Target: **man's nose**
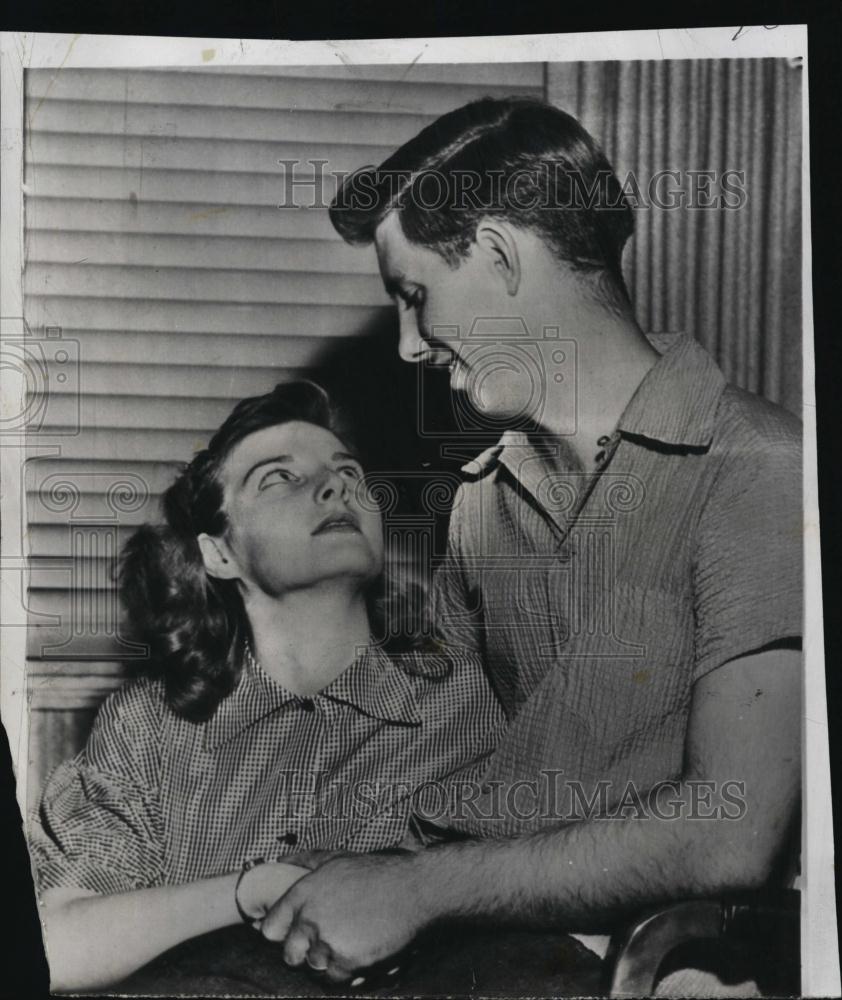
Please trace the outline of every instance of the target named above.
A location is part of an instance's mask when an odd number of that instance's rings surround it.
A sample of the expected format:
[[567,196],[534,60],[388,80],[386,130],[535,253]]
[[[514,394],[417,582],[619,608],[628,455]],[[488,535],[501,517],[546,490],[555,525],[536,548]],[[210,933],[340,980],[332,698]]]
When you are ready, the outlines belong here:
[[414,311],[406,310],[399,313],[399,344],[398,348],[401,359],[407,362],[418,363],[426,352],[426,344],[419,331]]

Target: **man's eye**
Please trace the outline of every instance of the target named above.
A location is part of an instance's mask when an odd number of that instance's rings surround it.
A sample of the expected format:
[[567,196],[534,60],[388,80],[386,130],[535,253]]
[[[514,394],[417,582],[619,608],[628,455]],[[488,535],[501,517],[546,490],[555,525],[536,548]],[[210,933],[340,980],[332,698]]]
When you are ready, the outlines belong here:
[[264,474],[259,483],[259,490],[262,490],[269,486],[277,485],[281,483],[294,483],[299,481],[299,477],[288,470],[279,468],[273,469]]
[[344,466],[339,469],[340,474],[347,478],[354,480],[360,479],[362,474],[360,469],[358,467],[349,465],[350,466]]
[[423,303],[423,292],[419,289],[405,290],[401,292],[400,299],[404,308],[417,310]]

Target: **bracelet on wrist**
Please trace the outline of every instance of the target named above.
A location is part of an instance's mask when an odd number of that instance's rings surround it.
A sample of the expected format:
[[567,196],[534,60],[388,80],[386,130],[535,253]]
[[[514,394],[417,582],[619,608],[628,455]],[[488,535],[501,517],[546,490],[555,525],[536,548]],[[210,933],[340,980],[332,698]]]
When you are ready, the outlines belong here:
[[265,858],[247,859],[243,865],[235,885],[234,894],[234,899],[237,910],[243,922],[250,926],[260,917],[257,915],[251,915],[246,912],[242,905],[240,898],[240,889],[245,875],[253,869],[265,863]]

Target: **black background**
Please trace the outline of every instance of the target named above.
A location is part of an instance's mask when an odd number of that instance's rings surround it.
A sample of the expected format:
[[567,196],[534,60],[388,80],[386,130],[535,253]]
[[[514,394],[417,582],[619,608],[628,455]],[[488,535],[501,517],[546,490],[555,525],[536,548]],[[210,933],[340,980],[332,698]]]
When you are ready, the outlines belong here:
[[[555,0],[549,4],[480,2],[476,0],[430,0],[423,4],[356,2],[305,4],[286,2],[176,5],[172,0],[132,0],[60,3],[43,0],[3,1],[1,30],[289,39],[459,36],[696,27],[727,25],[807,23],[809,28],[810,157],[811,163],[813,280],[825,651],[835,828],[842,830],[842,796],[838,747],[842,709],[842,673],[836,668],[842,649],[837,608],[842,590],[842,535],[835,520],[842,506],[839,449],[842,343],[837,316],[842,286],[842,212],[842,73],[842,5],[838,2],[703,2],[627,4],[620,10],[609,5]],[[15,799],[9,747],[4,732],[0,738],[0,819],[3,836],[3,873],[0,906],[6,918],[0,937],[0,997],[47,997],[48,981],[21,822]]]

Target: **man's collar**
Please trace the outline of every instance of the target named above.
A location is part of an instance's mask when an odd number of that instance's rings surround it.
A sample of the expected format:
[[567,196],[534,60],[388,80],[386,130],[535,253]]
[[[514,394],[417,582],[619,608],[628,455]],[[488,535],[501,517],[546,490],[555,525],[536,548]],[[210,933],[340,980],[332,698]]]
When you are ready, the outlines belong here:
[[[706,448],[713,438],[716,412],[727,380],[713,359],[693,338],[686,334],[653,334],[647,338],[662,355],[644,377],[620,418],[617,428],[622,434],[650,439],[673,447]],[[478,479],[502,463],[514,470],[519,469],[524,461],[534,454],[534,444],[529,435],[522,431],[506,430],[496,444],[462,467],[462,471],[469,479]],[[566,458],[563,438],[558,458]]]
[[[364,714],[390,722],[411,725],[420,724],[421,720],[417,704],[418,690],[406,662],[414,653],[392,658],[374,645],[364,650],[344,672],[320,692],[318,696],[348,704]],[[234,690],[220,703],[211,719],[204,723],[204,749],[214,750],[255,723],[281,708],[299,703],[301,699],[271,678],[250,656],[246,656],[240,679]]]
[[621,433],[650,439],[674,447],[703,448],[708,447],[714,435],[715,417],[726,382],[724,375],[710,355],[688,334],[674,335],[654,335],[649,337],[656,349],[662,350],[661,356],[644,377],[619,420],[617,428]]

